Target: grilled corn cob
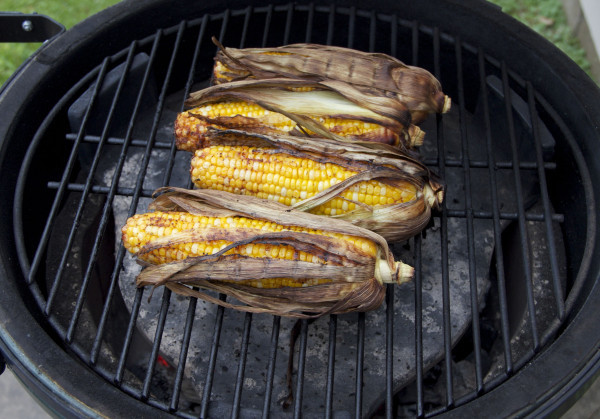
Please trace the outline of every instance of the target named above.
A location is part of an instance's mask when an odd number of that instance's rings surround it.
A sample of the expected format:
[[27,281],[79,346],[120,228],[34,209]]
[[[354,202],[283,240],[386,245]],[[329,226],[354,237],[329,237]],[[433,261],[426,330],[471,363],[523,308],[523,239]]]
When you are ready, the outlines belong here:
[[389,55],[378,53],[368,53],[345,48],[312,44],[297,44],[273,48],[250,48],[244,49],[226,48],[213,38],[214,42],[220,49],[215,58],[215,64],[213,68],[213,83],[218,84],[250,79],[267,79],[281,77],[305,80],[317,80],[333,84],[340,82],[350,85],[369,95],[384,95],[392,97],[406,104],[412,115],[412,123],[417,124],[423,121],[430,112],[447,112],[452,104],[449,97],[443,94],[439,81],[430,73],[424,69],[407,65]]
[[[353,164],[347,163],[348,166],[355,166],[356,170],[315,158],[298,157],[270,148],[256,148],[245,146],[211,146],[196,151],[191,163],[192,180],[197,187],[227,191],[238,194],[254,195],[260,198],[274,200],[287,205],[293,205],[357,174],[360,169],[367,170],[368,165]],[[311,209],[311,213],[323,215],[340,215],[354,210],[361,205],[372,207],[408,202],[416,198],[417,188],[415,184],[405,180],[401,180],[388,184],[375,180],[358,182],[344,190],[339,196]]]
[[[140,260],[150,265],[137,277],[138,286],[164,285],[181,294],[199,297],[222,305],[247,311],[264,312],[294,317],[374,309],[381,304],[385,291],[384,283],[403,283],[412,277],[413,268],[400,262],[395,262],[384,239],[373,233],[339,220],[328,220],[318,216],[290,210],[280,204],[213,191],[190,191],[176,189],[157,198],[152,207],[156,211],[131,217],[122,229],[123,245]],[[232,305],[188,287],[193,286],[225,293],[247,305]]]
[[196,151],[191,163],[190,173],[193,182],[198,188],[219,190],[271,200],[319,215],[335,216],[376,232],[389,240],[404,240],[419,232],[429,221],[431,208],[437,207],[443,199],[443,188],[425,166],[389,146],[380,145],[367,148],[357,145],[342,145],[333,140],[243,133],[239,131],[220,131],[210,130],[204,147]]
[[[349,101],[338,93],[330,90],[312,89],[301,91],[291,91],[270,85],[264,86],[248,86],[244,83],[234,83],[224,86],[217,86],[193,93],[188,103],[195,108],[179,114],[175,123],[175,134],[177,147],[182,150],[194,151],[203,140],[208,127],[244,129],[251,132],[263,132],[288,133],[302,136],[315,135],[345,140],[381,142],[410,148],[421,145],[423,141],[423,133],[418,127],[378,113]],[[393,108],[387,107],[388,113],[393,114]]]

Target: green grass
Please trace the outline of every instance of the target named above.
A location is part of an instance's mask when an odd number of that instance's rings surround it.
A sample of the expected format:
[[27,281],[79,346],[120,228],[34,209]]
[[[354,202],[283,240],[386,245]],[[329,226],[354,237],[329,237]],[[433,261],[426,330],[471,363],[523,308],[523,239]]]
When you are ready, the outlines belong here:
[[[489,0],[502,7],[502,10],[526,24],[545,37],[563,51],[590,75],[590,65],[577,39],[571,32],[567,24],[563,10],[561,0]],[[118,2],[117,0],[1,0],[0,11],[12,11],[28,13],[35,12],[49,16],[69,28],[89,16]],[[38,48],[40,44],[9,44],[0,44],[0,85],[4,83],[13,72]]]
[[512,16],[528,26],[550,41],[567,55],[591,76],[591,68],[586,56],[585,52],[581,46],[579,41],[573,34],[568,25],[561,0],[488,0],[500,6],[504,12]]

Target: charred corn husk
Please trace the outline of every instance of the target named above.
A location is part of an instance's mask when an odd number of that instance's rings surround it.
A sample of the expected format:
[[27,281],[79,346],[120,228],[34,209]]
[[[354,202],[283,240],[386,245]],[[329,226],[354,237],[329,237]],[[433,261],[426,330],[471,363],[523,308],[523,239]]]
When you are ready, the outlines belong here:
[[[301,136],[318,136],[346,141],[367,141],[387,143],[407,148],[411,148],[422,144],[424,134],[417,126],[410,124],[410,115],[402,108],[384,98],[379,98],[378,113],[364,106],[368,101],[359,94],[360,105],[348,99],[336,91],[297,81],[273,79],[265,82],[245,81],[210,87],[191,94],[187,104],[193,108],[178,115],[175,125],[175,135],[178,149],[193,151],[209,127],[244,129],[251,132],[289,133]],[[286,86],[315,87],[298,91],[285,89]]]
[[[179,294],[199,297],[224,306],[251,312],[263,312],[292,317],[307,317],[352,311],[365,311],[377,308],[383,300],[386,283],[402,283],[410,280],[413,271],[411,267],[393,259],[386,242],[381,236],[339,220],[333,220],[293,210],[277,203],[215,191],[172,189],[156,199],[151,208],[156,211],[131,217],[122,229],[123,245],[142,262],[148,265],[137,278],[138,286],[166,286]],[[191,287],[225,293],[243,304],[226,302]]]
[[443,198],[443,188],[432,174],[419,162],[389,147],[372,145],[376,149],[351,148],[321,139],[298,139],[292,136],[250,135],[235,131],[211,131],[207,135],[212,139],[206,142],[206,147],[197,150],[191,162],[191,178],[198,188],[219,190],[271,200],[316,214],[338,217],[374,231],[389,240],[404,240],[421,231],[429,221],[432,207],[437,207]]
[[451,105],[451,100],[442,91],[439,81],[430,73],[424,69],[407,65],[389,55],[378,53],[368,53],[346,48],[311,44],[296,44],[272,48],[248,48],[244,49],[226,48],[213,39],[220,49],[216,56],[213,71],[213,83],[218,84],[241,80],[256,79],[285,78],[317,81],[337,86],[340,82],[352,86],[367,95],[384,95],[405,103],[412,115],[412,123],[417,124],[423,121],[428,113],[447,112]]

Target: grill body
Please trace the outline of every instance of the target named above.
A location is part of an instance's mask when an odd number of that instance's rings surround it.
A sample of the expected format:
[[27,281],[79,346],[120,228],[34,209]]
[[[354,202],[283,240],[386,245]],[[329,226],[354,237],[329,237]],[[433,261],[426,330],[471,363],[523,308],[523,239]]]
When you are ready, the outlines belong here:
[[[293,405],[285,414],[401,415],[407,404],[414,415],[544,414],[562,408],[598,373],[600,334],[594,320],[600,303],[596,214],[600,96],[597,87],[555,48],[483,1],[430,1],[424,2],[342,2],[326,4],[272,2],[250,6],[234,1],[216,4],[146,1],[120,4],[89,19],[45,45],[7,83],[0,94],[0,243],[2,294],[0,298],[0,347],[9,365],[48,409],[60,415],[117,417],[126,415],[245,416],[280,412],[277,389],[290,325],[277,318],[242,315],[207,306],[209,317],[194,321],[198,303],[156,293],[152,306],[146,307],[143,290],[127,294],[116,228],[115,206],[124,199],[125,212],[143,208],[154,187],[167,183],[185,187],[186,156],[172,149],[167,125],[189,91],[206,83],[215,49],[209,42],[211,34],[230,46],[258,46],[310,41],[389,53],[434,72],[455,104],[452,115],[428,119],[425,161],[448,181],[448,201],[426,234],[396,249],[418,267],[414,285],[404,290],[389,288],[385,306],[378,312],[321,320],[319,325],[300,323]],[[182,407],[189,378],[182,364],[194,362],[187,351],[198,329],[205,328],[206,354],[198,354],[201,383],[191,379],[192,406]],[[175,355],[164,373],[158,357],[169,353],[161,342],[175,307],[182,307],[184,324],[179,330]],[[320,350],[323,372],[316,380],[325,394],[320,406],[308,406],[315,338],[310,332],[323,334]],[[350,396],[338,398],[344,356],[351,359]],[[221,370],[227,350],[220,338],[232,333],[236,349],[229,375]],[[475,367],[464,390],[458,390],[459,363],[469,357]],[[250,397],[255,358],[261,356],[260,397]],[[382,355],[371,365],[371,326],[382,327],[372,341],[382,344]],[[407,367],[394,352],[399,341],[410,339]],[[465,290],[462,323],[452,309],[459,290]],[[430,307],[439,307],[439,330],[427,329]],[[102,183],[97,173],[109,174],[132,169],[130,175]],[[432,402],[428,381],[440,383],[442,397]],[[143,333],[140,306],[156,319]],[[488,322],[497,326],[489,349],[485,343]],[[269,344],[258,347],[256,329],[262,330]],[[429,300],[429,287],[439,291],[439,300]],[[154,160],[168,162],[149,173]],[[125,155],[119,170],[109,166]],[[412,315],[400,309],[412,305]],[[380,385],[374,393],[370,379]],[[229,386],[231,394],[218,393]]]

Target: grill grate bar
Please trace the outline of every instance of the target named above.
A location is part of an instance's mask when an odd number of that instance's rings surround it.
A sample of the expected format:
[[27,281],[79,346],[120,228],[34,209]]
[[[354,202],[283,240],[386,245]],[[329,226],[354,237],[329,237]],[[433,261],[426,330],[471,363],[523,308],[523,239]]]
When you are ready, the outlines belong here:
[[287,7],[286,20],[283,41],[283,45],[285,45],[289,44],[290,33],[292,24],[294,9],[294,3],[288,3]]
[[392,57],[396,57],[397,53],[397,49],[398,27],[398,18],[396,14],[391,15],[390,28],[390,54]]
[[[44,312],[47,316],[50,311],[54,297],[58,288],[66,264],[66,260],[73,242],[76,230],[83,211],[83,207],[82,203],[86,195],[83,189],[84,194],[78,206],[73,225],[68,235],[67,242],[52,285],[49,294],[46,304],[44,308]],[[79,133],[82,134],[84,129],[93,104],[93,100],[97,95],[101,85],[107,72],[109,61],[107,57],[103,62],[99,72],[92,100],[90,102],[90,106],[86,112],[86,117],[83,122]],[[75,163],[75,155],[72,153],[73,160],[69,162],[72,166],[68,166],[64,173],[63,178],[66,182],[67,173],[70,174]],[[74,147],[73,152],[76,153],[79,147]],[[76,145],[80,145],[80,141],[76,141]],[[92,175],[88,176],[88,182],[90,177]],[[59,190],[64,191],[64,188]],[[51,224],[50,220],[47,221]],[[112,105],[114,106],[114,101]]]
[[269,415],[270,408],[273,389],[273,385],[275,370],[277,352],[281,317],[277,316],[273,316],[273,322],[269,358],[269,362],[267,370],[265,394],[262,417],[267,418]]
[[244,380],[244,375],[248,350],[250,332],[252,321],[252,313],[246,313],[244,321],[244,326],[240,350],[240,356],[236,380],[231,418],[233,419],[238,418],[240,413],[241,397]]
[[244,14],[244,22],[240,39],[239,49],[244,48],[245,43],[251,16],[252,16],[253,11],[253,7],[249,5],[249,6],[246,7]]
[[325,419],[331,419],[333,416],[333,392],[335,369],[334,371],[335,361],[336,345],[337,323],[337,315],[331,315],[329,319],[328,354],[327,376],[326,381],[325,415]]
[[273,11],[273,4],[269,4],[265,18],[265,22],[263,36],[261,46],[264,47],[267,45],[268,36],[272,19]]
[[[105,140],[107,145],[122,145],[127,140],[122,138],[114,137],[109,137]],[[147,147],[148,141],[139,139],[130,139],[129,143],[131,147],[141,147],[143,148]],[[83,137],[83,142],[94,144],[100,142],[100,136],[86,134]],[[172,142],[155,141],[154,146],[155,149],[170,149],[172,145]],[[65,137],[67,140],[72,141],[76,140],[77,135],[72,133],[68,133]]]
[[[136,188],[124,187],[117,187],[116,191],[117,195],[126,196],[131,196],[135,194]],[[73,192],[82,192],[85,188],[85,184],[77,183],[68,183],[66,186],[66,190]],[[91,187],[91,193],[102,194],[110,194],[110,187],[106,186],[95,185]],[[139,193],[139,197],[151,197],[155,189],[140,189]],[[61,186],[59,182],[48,182],[47,187],[49,189],[57,189]]]
[[355,417],[359,418],[362,417],[363,391],[363,381],[364,359],[365,322],[365,312],[358,312],[357,333],[357,352],[356,371],[355,392],[356,396],[355,411]]
[[307,25],[306,30],[305,43],[310,43],[313,29],[314,18],[314,14],[315,8],[314,3],[310,3],[308,8]]
[[191,334],[194,322],[197,300],[196,298],[190,298],[189,301],[185,324],[183,333],[183,337],[181,345],[181,349],[178,361],[173,388],[171,395],[171,402],[169,408],[170,411],[176,411],[178,407],[181,389],[184,377],[184,371],[191,338]]
[[332,3],[329,8],[328,23],[328,28],[327,32],[326,45],[331,45],[333,40],[334,27],[335,23],[335,19],[336,9],[334,4]]
[[[522,215],[525,221],[534,221],[539,222],[544,221],[544,214],[534,213],[526,213]],[[494,211],[491,212],[487,211],[473,211],[472,214],[475,219],[489,219],[494,217]],[[520,217],[518,213],[510,212],[499,212],[498,215],[499,219],[506,220],[516,220]],[[456,218],[466,218],[466,210],[459,210],[449,209],[447,212],[449,217]],[[562,223],[564,220],[564,215],[560,214],[555,214],[551,216],[552,221]]]
[[[538,162],[520,162],[518,168],[525,170],[536,170],[540,167],[549,170],[556,170],[556,163],[552,162],[543,162],[538,166]],[[487,160],[470,160],[467,162],[469,168],[489,168]],[[514,162],[498,161],[492,167],[495,169],[506,169],[511,170],[514,168],[513,163]],[[458,159],[446,158],[444,163],[448,167],[463,167],[463,161]],[[439,161],[436,159],[425,159],[424,162],[427,165],[435,165]]]
[[[216,362],[223,321],[224,309],[222,306],[218,306],[213,335],[213,339],[211,345],[211,349],[207,371],[206,376],[206,380],[202,397],[200,417],[208,417],[208,406],[210,399],[211,391],[214,378],[214,374],[216,366]],[[220,294],[219,298],[224,301],[226,296]]]
[[[571,129],[563,119],[551,105],[540,95],[536,93],[535,97],[538,102],[557,125],[564,139],[571,148],[576,165],[581,177],[581,183],[584,187],[585,199],[585,204],[588,209],[586,212],[586,218],[590,229],[586,232],[584,248],[578,273],[565,301],[565,316],[574,308],[574,305],[580,294],[585,279],[589,272],[591,260],[593,257],[590,249],[594,248],[595,240],[595,235],[590,233],[596,229],[596,208],[594,194],[589,188],[594,184],[589,170],[586,164],[584,156],[579,146]],[[562,322],[557,322],[556,327],[549,331],[546,336],[551,335],[561,326]]]
[[[60,99],[60,100],[44,120],[33,139],[19,174],[16,196],[22,198],[26,175],[26,171],[30,169],[31,161],[33,155],[32,152],[43,137],[52,121],[54,121],[58,113],[71,98],[73,94],[86,85],[96,76],[96,84],[99,80],[99,70],[91,72],[70,89],[68,93]],[[26,267],[27,282],[30,286],[34,283],[36,275],[44,254],[51,232],[53,222],[57,215],[65,191],[64,188],[59,188],[52,204],[47,220],[32,261],[30,265]],[[91,109],[91,105],[84,115],[82,126],[78,134],[75,138],[75,143],[72,148],[65,166],[61,180],[62,184],[65,186],[75,166],[80,144],[83,139],[83,128],[87,123]],[[23,215],[20,207],[14,208],[18,225],[23,225],[22,220],[18,219]],[[90,104],[95,103],[99,90],[95,89],[92,93]],[[22,265],[27,265],[27,260],[21,260]],[[21,250],[22,255],[26,253],[22,248]],[[22,201],[18,204],[22,205]]]
[[394,316],[394,288],[395,284],[387,284],[386,291],[386,373],[386,397],[385,404],[386,418],[391,419],[393,416],[393,395],[394,397],[393,386],[394,373],[393,364],[393,356],[394,352],[393,348]]
[[[151,355],[148,364],[143,386],[142,395],[143,400],[147,400],[150,395],[150,388],[159,352],[166,320],[170,303],[171,291],[166,287],[163,292],[163,297],[154,339],[152,346]],[[183,34],[186,26],[183,20],[179,26],[176,39],[174,43],[172,53],[156,108],[152,127],[150,133],[151,142],[155,141],[160,119],[164,107],[165,99],[178,52],[183,38]],[[165,175],[170,177],[170,169],[173,163],[169,162]],[[174,147],[171,152],[171,156],[174,156]],[[168,177],[164,179],[167,181]]]
[[[157,125],[162,108],[167,87],[168,76],[164,84],[157,103],[156,112],[152,129],[140,166],[134,189],[129,196],[131,196],[131,202],[128,213],[128,218],[133,215],[137,207],[141,193],[144,180],[150,159],[151,151],[156,137]],[[122,381],[126,362],[135,329],[135,326],[141,303],[141,298],[143,293],[143,289],[138,289],[135,298],[133,308],[130,314],[130,319],[122,351],[119,358],[119,362],[115,376],[115,382],[119,385]],[[163,34],[162,30],[158,30],[155,35],[148,63],[142,81],[133,114],[127,130],[126,138],[132,137],[134,127],[142,101],[143,93],[149,81],[152,67],[156,59],[158,48]],[[116,267],[121,267],[125,253],[123,246],[120,245],[119,252],[117,256]],[[173,53],[169,67],[168,74],[172,68],[175,54]]]
[[[92,349],[90,355],[90,361],[92,365],[96,364],[101,345],[102,337],[108,316],[109,309],[116,287],[116,279],[118,276],[118,265],[115,265],[112,275],[106,299],[98,326],[98,329],[92,345]],[[109,218],[112,203],[117,191],[118,180],[125,162],[126,153],[132,137],[128,137],[123,142],[119,159],[116,166],[111,185],[107,195],[106,201],[103,207],[103,211],[98,230],[102,233],[105,229]],[[130,46],[123,74],[127,74],[133,59],[137,44],[134,41]],[[97,239],[95,240],[94,247],[86,273],[87,278],[90,274],[91,264],[96,260],[99,243]],[[125,250],[120,248],[119,251],[122,252]],[[125,78],[123,76],[121,83]],[[118,92],[115,97],[119,96]]]
[[[562,321],[565,316],[564,296],[562,290],[559,274],[557,251],[551,221],[552,214],[548,192],[548,186],[545,172],[538,166],[538,174],[545,221],[546,239],[548,242],[548,250],[550,257],[550,264],[555,298],[558,314],[558,318]],[[528,95],[529,111],[531,118],[532,129],[536,152],[537,161],[538,165],[543,159],[542,146],[540,137],[537,113],[533,88],[530,82],[527,82],[527,91]]]
[[[308,333],[308,319],[302,319],[301,324],[299,348],[297,372],[297,377],[294,402],[294,410],[293,417],[296,419],[300,419],[302,416],[302,405],[304,381],[304,376],[306,360]],[[290,351],[294,350],[290,347]]]
[[[187,358],[195,315],[195,311],[197,304],[197,298],[190,298],[188,308],[184,329],[183,339],[180,352],[171,399],[170,410],[175,412],[178,406]],[[204,36],[209,15],[205,15],[201,23],[195,46],[187,82],[184,91],[183,99],[187,98],[191,89],[193,82],[194,71],[196,67],[200,50]],[[182,100],[180,111],[184,109],[184,101]],[[188,187],[190,187],[191,182],[191,178],[188,182]]]
[[505,108],[513,160],[515,187],[518,215],[518,224],[520,236],[520,244],[523,263],[523,269],[525,277],[526,293],[527,303],[534,349],[539,348],[539,336],[537,326],[533,292],[533,286],[530,268],[531,264],[530,257],[528,250],[528,234],[525,222],[524,197],[522,187],[520,170],[518,168],[519,164],[518,148],[516,140],[513,116],[512,112],[511,93],[506,67],[506,63],[503,61],[501,66]]
[[422,270],[422,248],[421,235],[416,235],[414,239],[414,259],[415,305],[415,366],[417,399],[416,404],[416,413],[417,417],[422,418],[424,414],[423,373],[423,304],[422,297],[423,293]]
[[231,9],[226,9],[223,16],[222,23],[219,36],[218,39],[222,45],[223,41],[229,21],[231,13]]
[[[423,328],[422,295],[423,289],[422,276],[421,235],[417,235],[414,239],[415,250],[414,251],[414,261],[415,301],[415,371],[417,399],[416,408],[417,417],[421,418],[424,417],[424,394],[423,389],[424,385],[423,344]],[[413,21],[411,27],[412,66],[418,66],[419,37],[419,25],[418,21]],[[433,165],[437,163],[437,161],[428,164]],[[438,154],[438,161],[440,159]]]
[[150,357],[147,365],[146,374],[143,385],[141,396],[144,401],[148,399],[150,395],[150,387],[159,352],[161,342],[169,306],[170,305],[171,289],[164,287],[162,301],[153,343]]
[[[69,258],[72,247],[88,196],[91,191],[92,182],[95,175],[108,132],[114,116],[117,102],[123,88],[126,77],[126,72],[123,72],[111,104],[102,134],[86,179],[85,187],[80,198],[73,224],[69,233],[67,241],[64,248],[63,255],[59,264],[46,305],[45,310],[46,314],[49,314],[66,266]],[[108,210],[105,206],[98,231],[94,238],[94,243],[90,257],[80,288],[73,313],[65,337],[65,341],[69,343],[72,341],[76,325],[82,309],[90,279],[91,273],[95,264],[99,248],[106,225],[108,221]],[[103,64],[103,71],[107,71],[109,61],[107,57]]]
[[[493,216],[494,243],[501,243],[501,234],[502,228],[500,224],[500,213],[498,199],[498,189],[496,179],[496,172],[491,169],[495,166],[493,149],[494,149],[492,138],[490,113],[487,90],[484,53],[480,48],[478,55],[480,82],[480,89],[482,96],[486,142],[487,153],[488,157],[488,173],[490,181],[490,187]],[[504,259],[503,250],[502,246],[495,246],[496,270],[500,311],[501,338],[502,338],[504,360],[505,364],[505,370],[508,375],[512,374],[513,368],[512,356],[510,344],[510,333],[508,316],[507,299],[505,282]]]
[[370,18],[369,35],[369,52],[373,52],[375,51],[376,31],[376,25],[377,23],[376,14],[374,10],[373,11],[372,9]]
[[120,353],[119,360],[113,381],[118,387],[123,388],[123,378],[125,370],[127,358],[135,329],[138,316],[141,305],[142,298],[145,288],[137,288],[135,298],[132,305],[130,318],[124,339],[123,347]]
[[[556,163],[552,162],[534,162],[520,161],[519,168],[523,170],[537,170],[541,167],[547,170],[556,170]],[[488,168],[488,164],[487,160],[468,160],[468,168]],[[513,161],[497,161],[494,165],[494,169],[513,169]],[[153,147],[155,149],[172,149],[173,142],[155,141]],[[446,167],[463,167],[463,161],[451,158],[446,158],[445,163]],[[126,139],[115,137],[108,137],[105,144],[112,145],[122,145]],[[146,140],[138,139],[134,139],[130,141],[130,147],[140,147],[145,148],[148,143]],[[99,143],[101,137],[87,134],[83,138],[83,142],[88,143]],[[433,166],[438,163],[438,159],[424,159],[423,161],[426,165]],[[68,141],[73,141],[77,139],[77,134],[70,133],[65,136]],[[56,185],[60,182],[48,182]]]
[[[543,213],[529,212],[525,212],[524,219],[528,221],[540,222],[545,220],[545,216]],[[494,211],[472,211],[474,219],[490,219],[494,217]],[[465,218],[467,213],[464,209],[446,209],[448,216],[454,218]],[[520,215],[516,212],[499,212],[498,217],[502,220],[517,220]],[[91,192],[99,194],[106,194],[110,192],[110,188],[106,186],[101,186],[97,185],[92,187]],[[135,190],[134,188],[117,187],[117,195],[131,196]],[[80,192],[84,189],[85,185],[77,183],[69,183],[66,190]],[[564,223],[564,215],[555,213],[549,217],[553,222]],[[141,197],[152,197],[154,189],[143,189],[139,192]],[[60,185],[59,182],[48,182],[47,187],[50,189],[58,189]],[[433,216],[436,217],[435,213]]]
[[[170,147],[168,160],[163,179],[163,185],[169,185],[175,161],[175,155],[177,151],[175,140],[173,141]],[[184,32],[187,26],[186,22],[182,21],[179,26],[179,29],[177,33],[177,37],[174,44],[174,51],[170,65],[166,76],[166,80],[170,79],[171,74],[175,61],[176,53],[179,49],[182,41]],[[187,80],[184,99],[186,98],[191,86],[193,75],[193,71],[191,71],[188,76],[188,80]],[[195,68],[195,64],[199,50],[199,45],[201,38],[199,38],[196,44],[196,50],[195,50],[192,64],[190,68]],[[184,104],[184,100],[182,102],[180,110],[183,110]]]
[[[440,232],[441,244],[441,263],[442,285],[442,302],[444,349],[445,377],[446,383],[446,406],[450,409],[454,404],[453,375],[452,367],[451,336],[450,301],[448,239],[448,226],[447,228],[448,215],[444,199],[441,206]],[[443,118],[440,114],[436,114],[437,139],[439,162],[439,175],[443,180],[445,177],[445,150],[444,139]],[[433,39],[434,69],[434,74],[436,78],[440,79],[440,38],[439,29],[435,27]]]
[[419,40],[419,25],[418,21],[413,21],[411,27],[411,35],[412,57],[412,66],[418,66],[418,62]]
[[[179,26],[175,43],[161,92],[157,104],[153,122],[149,137],[150,139],[148,146],[151,147],[156,137],[160,118],[163,110],[166,94],[177,54],[183,35],[183,31],[185,27],[185,22],[182,22]],[[67,341],[71,341],[82,310],[88,283],[89,283],[89,274],[84,279],[70,323],[67,335]],[[86,183],[86,190],[91,189],[92,177],[99,160],[99,154],[102,143],[100,143],[90,169],[90,174]],[[136,193],[140,190],[144,180],[138,177],[136,187]],[[160,39],[162,38],[160,30],[156,37],[157,41],[153,47],[157,47]],[[112,109],[104,129],[106,133],[110,124],[110,115],[112,115]],[[137,200],[133,201],[129,213],[133,213],[135,206],[137,206]],[[150,154],[148,149],[143,159],[149,162]],[[138,175],[144,174],[147,168],[147,163],[141,167],[143,168]],[[116,104],[117,93],[113,102],[113,108]],[[160,337],[157,344],[160,345]],[[155,365],[152,364],[152,371]],[[148,394],[144,394],[145,399]],[[86,192],[84,196],[88,196]],[[150,361],[155,363],[155,360]]]
[[348,21],[348,38],[347,47],[349,48],[353,48],[354,42],[355,31],[356,13],[356,8],[355,6],[351,6],[349,10]]
[[457,66],[457,79],[459,110],[459,120],[461,139],[463,166],[465,203],[467,234],[467,246],[469,266],[469,273],[473,344],[475,363],[477,393],[481,392],[483,385],[483,373],[479,316],[478,289],[477,285],[475,253],[472,197],[471,176],[471,172],[468,166],[469,156],[469,140],[467,136],[467,131],[465,119],[464,77],[463,68],[462,47],[458,36],[455,43],[455,50]]

